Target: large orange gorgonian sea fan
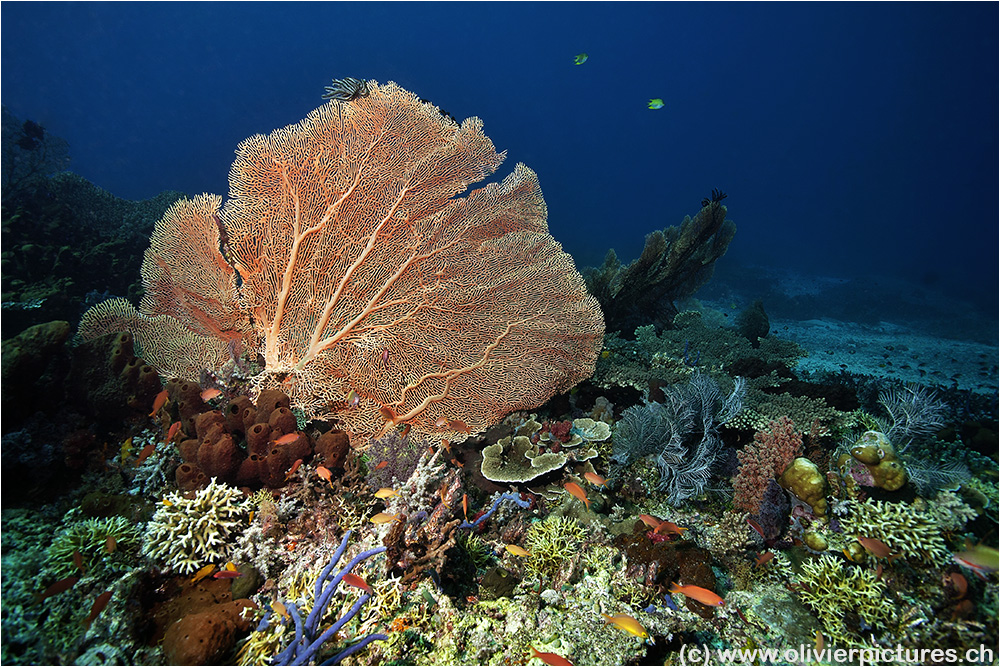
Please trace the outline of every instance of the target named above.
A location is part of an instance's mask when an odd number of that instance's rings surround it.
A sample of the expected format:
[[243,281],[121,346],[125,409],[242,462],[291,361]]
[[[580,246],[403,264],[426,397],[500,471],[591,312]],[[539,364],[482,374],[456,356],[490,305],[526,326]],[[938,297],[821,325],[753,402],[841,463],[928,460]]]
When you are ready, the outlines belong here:
[[301,123],[241,142],[230,175],[230,200],[206,194],[174,205],[156,225],[141,270],[146,293],[138,310],[121,298],[90,308],[79,324],[84,339],[115,331],[130,331],[146,359],[164,375],[196,380],[203,369],[218,370],[241,348],[264,357],[264,370],[250,381],[253,394],[270,387],[284,390],[309,417],[338,419],[356,438],[379,434],[402,422],[421,432],[462,439],[462,421],[474,432],[485,430],[511,411],[535,407],[592,374],[605,327],[597,301],[588,294],[573,261],[547,231],[546,208],[535,173],[521,163],[504,180],[458,196],[495,171],[505,158],[482,132],[482,121],[471,117],[459,125],[396,84],[369,83],[370,95],[347,102],[331,102],[310,113]]

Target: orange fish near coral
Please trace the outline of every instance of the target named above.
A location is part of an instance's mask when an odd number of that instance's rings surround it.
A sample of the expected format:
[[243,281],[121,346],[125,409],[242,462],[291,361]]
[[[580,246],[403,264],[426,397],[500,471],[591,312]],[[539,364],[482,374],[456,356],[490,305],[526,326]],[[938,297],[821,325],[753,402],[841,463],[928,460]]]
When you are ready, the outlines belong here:
[[668,521],[663,521],[654,529],[654,533],[659,534],[667,533],[681,535],[683,531],[689,529],[680,527],[673,523]]
[[467,494],[463,493],[462,505],[463,507],[463,513],[466,520],[468,519],[468,503]]
[[40,602],[50,597],[60,594],[73,587],[78,582],[79,578],[75,576],[70,576],[54,583],[45,589],[45,591],[39,594],[36,594],[36,601]]
[[168,392],[165,388],[155,397],[151,412],[148,416],[155,417],[157,413],[163,406],[165,404],[168,397]]
[[381,488],[374,494],[376,498],[382,499],[391,498],[389,497],[399,496],[399,492],[391,488]]
[[650,515],[646,514],[639,515],[639,519],[643,521],[647,526],[655,530],[661,524],[660,520]]
[[234,579],[243,576],[243,573],[237,571],[229,570],[222,570],[213,574],[213,579]]
[[220,389],[214,388],[210,388],[202,391],[200,395],[201,399],[206,402],[211,400],[221,395],[222,393]]
[[271,607],[273,611],[283,618],[287,619],[291,617],[284,604],[278,601],[271,602]]
[[149,444],[144,447],[140,452],[137,458],[133,463],[133,466],[138,466],[142,464],[147,458],[155,452],[155,445]]
[[208,576],[214,571],[216,566],[213,564],[209,564],[199,569],[191,579],[191,583],[195,583]]
[[600,476],[595,473],[587,472],[583,475],[587,481],[596,486],[602,487],[606,485],[606,480]]
[[644,627],[634,618],[626,614],[618,614],[611,616],[601,613],[607,623],[611,623],[621,629],[646,641],[651,644],[654,642]]
[[883,542],[874,538],[863,537],[859,535],[855,538],[867,551],[877,558],[887,558],[890,562],[895,558],[899,557],[902,554],[893,554],[888,546]]
[[774,557],[773,553],[768,551],[760,554],[755,559],[755,563],[757,567],[761,567],[770,561]]
[[388,465],[388,460],[384,460],[380,462],[373,468],[373,471],[378,471],[383,469],[387,467]]
[[290,479],[302,464],[304,459],[297,459],[293,464],[291,468],[287,471],[286,476],[286,480]]
[[81,623],[85,628],[89,628],[90,625],[104,609],[112,596],[112,592],[106,591],[98,596],[93,603],[90,613]]
[[399,520],[402,515],[400,514],[391,515],[386,513],[379,513],[371,517],[370,521],[375,524],[379,525],[392,522]]
[[465,434],[470,434],[471,430],[469,426],[462,420],[448,420],[447,424],[449,428],[457,432]]
[[589,501],[584,490],[577,484],[573,482],[567,482],[563,487],[572,495],[583,502],[589,511]]
[[517,545],[511,545],[506,545],[506,549],[512,554],[519,557],[529,557],[531,553],[521,547]]
[[117,548],[117,542],[114,536],[108,535],[105,541],[105,549],[106,553],[110,554],[115,552]]
[[181,426],[181,422],[178,421],[173,423],[168,430],[165,440],[165,444],[169,444],[180,430]]
[[555,667],[564,667],[574,665],[569,660],[555,653],[549,652],[540,652],[532,646],[529,646],[531,653],[531,658],[536,658],[548,665]]
[[379,410],[381,416],[387,421],[395,425],[398,421],[398,416],[392,408],[386,405],[382,405]]
[[352,573],[346,573],[342,579],[343,583],[353,587],[361,589],[370,595],[374,593],[370,585],[361,577]]
[[711,606],[722,606],[724,602],[722,598],[712,591],[704,588],[692,585],[681,586],[672,581],[669,593],[680,593],[703,604]]
[[324,466],[320,465],[316,469],[317,475],[326,481],[332,486],[332,474],[330,470]]
[[282,436],[273,442],[276,445],[284,445],[289,444],[296,441],[299,437],[299,432],[294,432]]

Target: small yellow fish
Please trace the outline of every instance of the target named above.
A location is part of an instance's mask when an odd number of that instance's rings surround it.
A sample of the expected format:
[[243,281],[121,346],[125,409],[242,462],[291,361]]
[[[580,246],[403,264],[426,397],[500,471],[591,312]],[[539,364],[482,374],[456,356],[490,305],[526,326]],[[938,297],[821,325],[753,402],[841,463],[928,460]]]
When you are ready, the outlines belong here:
[[529,557],[531,553],[521,547],[517,545],[511,545],[506,545],[506,549],[512,554],[519,557]]
[[162,501],[164,505],[170,507],[174,505],[175,504],[165,498]]
[[610,357],[610,350],[603,350],[600,355],[602,359],[606,359]]
[[227,562],[225,566],[225,570],[230,571],[237,571],[237,566],[236,568],[235,564],[230,561],[231,562]]
[[381,488],[374,494],[376,498],[383,499],[389,498],[395,496],[399,496],[399,492],[393,489],[389,488]]
[[208,576],[212,573],[215,568],[215,564],[209,564],[199,569],[191,579],[191,583],[195,583]]
[[589,57],[587,53],[580,53],[574,57],[574,65],[581,65],[588,61]]
[[401,517],[401,514],[390,515],[390,514],[380,512],[370,518],[371,522],[377,525],[379,525],[396,521]]
[[648,108],[654,110],[662,109],[665,105],[663,99],[659,98],[652,98],[648,104]]
[[618,614],[611,616],[601,613],[605,621],[614,625],[625,631],[646,641],[651,644],[654,642],[644,627],[634,618],[625,614]]
[[280,616],[286,619],[290,617],[286,607],[283,603],[276,601],[271,604],[272,610]]
[[131,453],[133,446],[132,447],[133,440],[131,436],[122,444],[121,451],[121,462],[123,466],[127,458]]

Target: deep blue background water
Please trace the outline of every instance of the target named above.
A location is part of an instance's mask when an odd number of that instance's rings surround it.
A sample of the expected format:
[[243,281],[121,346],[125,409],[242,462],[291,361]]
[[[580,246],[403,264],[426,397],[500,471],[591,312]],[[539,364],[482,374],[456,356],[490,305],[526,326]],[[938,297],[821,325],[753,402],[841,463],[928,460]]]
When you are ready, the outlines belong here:
[[[550,230],[582,264],[598,264],[609,246],[627,261],[639,254],[645,234],[694,214],[714,186],[723,189],[738,232],[725,261],[842,276],[890,274],[978,303],[987,316],[996,318],[998,265],[998,5],[994,3],[789,4],[575,3],[280,3],[2,3],[2,102],[18,117],[37,121],[69,142],[73,170],[120,197],[145,199],[165,189],[226,194],[228,172],[236,145],[246,137],[298,121],[317,105],[329,78],[349,76],[396,82],[458,117],[480,116],[497,148],[509,152],[503,175],[521,160],[537,171],[549,208]],[[666,108],[649,111],[647,101],[659,96]],[[591,57],[582,67],[572,63],[580,51]]]

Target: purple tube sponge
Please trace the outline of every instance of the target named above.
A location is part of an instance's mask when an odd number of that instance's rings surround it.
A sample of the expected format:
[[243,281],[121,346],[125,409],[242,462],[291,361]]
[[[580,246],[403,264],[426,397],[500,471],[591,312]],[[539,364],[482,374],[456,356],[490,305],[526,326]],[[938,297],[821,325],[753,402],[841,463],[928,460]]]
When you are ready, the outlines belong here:
[[[330,562],[325,566],[316,582],[315,597],[315,604],[304,622],[295,604],[291,602],[284,603],[295,629],[295,639],[272,659],[271,663],[275,665],[303,665],[313,659],[323,644],[336,635],[343,626],[351,620],[371,597],[368,593],[363,594],[344,616],[322,633],[317,635],[320,620],[331,601],[341,580],[356,565],[362,561],[386,551],[386,547],[380,547],[365,551],[357,555],[344,567],[333,575],[333,571],[342,557],[352,533],[349,529],[345,534],[342,541]],[[328,665],[337,664],[344,658],[374,641],[387,639],[386,635],[373,633],[321,664]],[[266,627],[265,622],[269,617],[265,616],[262,626]]]

